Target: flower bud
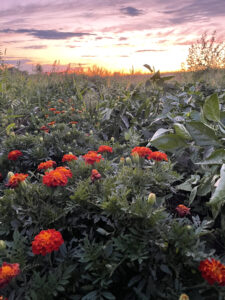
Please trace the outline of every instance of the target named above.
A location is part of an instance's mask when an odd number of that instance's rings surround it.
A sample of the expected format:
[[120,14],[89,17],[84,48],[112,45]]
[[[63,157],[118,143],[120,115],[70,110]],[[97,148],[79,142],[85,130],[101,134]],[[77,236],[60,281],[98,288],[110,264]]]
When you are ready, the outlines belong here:
[[120,162],[118,163],[123,164],[124,164],[125,159],[126,158],[122,157],[120,158]]
[[125,160],[128,165],[132,165],[132,162],[130,157],[127,157]]
[[7,177],[8,181],[14,174],[14,173],[10,171],[9,173],[8,171]]
[[6,244],[4,240],[0,240],[0,250],[2,250],[6,249]]
[[154,205],[156,201],[156,195],[154,193],[150,193],[148,197],[148,202],[150,205]]
[[93,135],[93,130],[91,130],[89,131],[90,135]]
[[132,159],[135,163],[139,163],[139,156],[137,152],[136,152],[132,155]]
[[115,139],[114,137],[111,137],[111,142],[114,143]]
[[181,294],[179,298],[179,300],[189,300],[190,299],[188,295],[186,294]]
[[40,142],[43,142],[43,137],[41,137],[39,138]]

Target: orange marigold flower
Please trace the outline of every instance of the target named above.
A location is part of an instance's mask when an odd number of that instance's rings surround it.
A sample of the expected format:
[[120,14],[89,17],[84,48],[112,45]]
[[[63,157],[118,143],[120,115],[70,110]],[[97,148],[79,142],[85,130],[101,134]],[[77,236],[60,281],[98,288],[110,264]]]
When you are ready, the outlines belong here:
[[49,129],[44,125],[39,129],[48,133],[49,131]]
[[61,166],[62,167],[58,167],[54,170],[57,171],[61,172],[68,178],[72,178],[73,175],[70,169],[66,168]]
[[51,168],[55,165],[56,165],[56,162],[52,160],[48,160],[50,161],[43,162],[38,165],[38,169],[39,171],[41,170],[45,170]]
[[156,152],[153,152],[146,158],[151,159],[152,159],[156,161],[161,161],[163,160],[168,161],[167,155],[166,154],[159,151],[154,151]]
[[12,188],[16,187],[28,177],[28,174],[18,173],[16,173],[10,177],[9,180],[9,182],[5,185]]
[[76,160],[78,159],[75,155],[71,154],[65,154],[62,159],[62,162]]
[[180,217],[183,217],[189,214],[190,214],[190,208],[189,208],[184,205],[181,204],[177,206],[176,209],[176,210]]
[[62,113],[60,112],[62,111],[56,111],[53,113],[58,114]]
[[54,121],[50,122],[46,125],[51,126],[53,125],[57,122]]
[[18,157],[19,157],[23,155],[21,151],[17,150],[14,150],[8,153],[8,158],[9,160],[13,160],[14,161],[18,159]]
[[68,179],[66,175],[62,172],[59,170],[53,170],[49,172],[46,172],[42,179],[43,183],[44,184],[50,187],[63,186],[64,186],[68,183]]
[[76,121],[71,121],[70,124],[78,124],[78,122]]
[[103,145],[99,146],[97,153],[98,152],[99,153],[108,152],[112,153],[113,151],[112,147],[106,145]]
[[56,108],[49,108],[49,111],[56,111]]
[[151,154],[152,152],[149,148],[145,147],[136,147],[132,149],[131,154],[131,155],[135,155],[136,152],[140,157],[144,157],[145,158]]
[[32,250],[33,254],[40,254],[44,256],[48,253],[50,253],[53,251],[57,251],[59,248],[64,242],[64,241],[60,232],[55,230],[56,229],[50,229],[46,230],[42,230],[39,234],[35,236],[34,241],[32,241]]
[[224,265],[219,261],[216,260],[212,258],[208,259],[204,259],[206,260],[200,262],[199,269],[203,278],[211,285],[215,283],[217,283],[221,286],[225,286],[225,265]]
[[91,165],[95,163],[96,162],[100,162],[100,161],[105,159],[103,158],[102,158],[101,154],[99,154],[95,151],[90,151],[82,157],[84,158],[86,164],[91,164]]
[[19,264],[17,263],[11,264],[4,262],[3,261],[2,267],[0,269],[0,288],[2,288],[10,282],[12,278],[13,278],[19,274],[20,272]]
[[101,178],[101,174],[95,169],[92,170],[91,179],[93,183],[96,179],[97,180]]

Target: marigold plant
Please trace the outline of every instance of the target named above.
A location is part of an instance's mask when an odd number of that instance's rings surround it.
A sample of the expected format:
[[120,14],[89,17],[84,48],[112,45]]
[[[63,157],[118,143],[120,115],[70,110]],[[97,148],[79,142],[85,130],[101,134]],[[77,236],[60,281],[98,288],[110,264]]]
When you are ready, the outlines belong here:
[[56,166],[56,162],[52,160],[48,160],[50,161],[43,162],[38,165],[38,168],[39,172],[41,170],[46,170],[53,167],[55,164]]
[[104,158],[102,158],[101,154],[99,154],[95,151],[90,151],[82,157],[84,158],[86,164],[90,164],[92,165],[96,162],[101,162],[99,161],[104,160]]
[[20,183],[24,181],[28,176],[28,174],[18,173],[16,173],[10,177],[8,183],[7,182],[6,186],[13,188],[17,187]]
[[18,263],[11,264],[9,263],[3,262],[2,267],[0,269],[0,288],[2,288],[6,285],[16,276],[20,273],[20,267]]
[[99,146],[99,147],[97,152],[100,153],[107,152],[112,153],[113,151],[112,147],[106,145],[103,145]]
[[62,162],[70,161],[79,159],[74,155],[72,154],[65,154],[62,159]]
[[152,152],[149,148],[145,147],[136,147],[132,149],[131,154],[131,155],[135,155],[136,153],[141,157],[145,158],[151,154]]
[[8,158],[9,160],[13,160],[14,161],[18,159],[18,157],[19,157],[23,155],[21,151],[17,150],[14,150],[8,153]]
[[206,259],[200,262],[199,269],[203,278],[211,285],[215,284],[213,283],[217,283],[221,286],[225,286],[225,265],[223,264],[219,261],[212,258],[208,259]]
[[59,248],[64,242],[63,238],[60,232],[55,230],[56,229],[50,229],[46,230],[42,230],[39,234],[35,236],[34,240],[32,243],[32,250],[33,254],[40,254],[44,256],[48,253],[50,253],[53,251],[57,251]]
[[95,169],[93,169],[92,171],[91,178],[92,183],[93,182],[101,178],[101,174]]

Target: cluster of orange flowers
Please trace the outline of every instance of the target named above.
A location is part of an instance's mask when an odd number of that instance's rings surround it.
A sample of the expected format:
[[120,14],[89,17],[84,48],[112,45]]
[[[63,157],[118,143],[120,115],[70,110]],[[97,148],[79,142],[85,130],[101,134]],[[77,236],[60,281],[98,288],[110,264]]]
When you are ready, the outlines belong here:
[[63,186],[65,186],[68,182],[68,178],[72,178],[72,171],[64,167],[57,167],[56,169],[49,172],[46,172],[42,179],[44,184],[50,187]]
[[13,160],[14,161],[18,159],[18,157],[22,156],[22,152],[18,150],[14,150],[8,153],[8,158],[9,160]]
[[52,160],[48,160],[50,161],[43,162],[38,165],[38,168],[39,172],[41,170],[46,170],[53,167],[55,164],[56,166],[56,162]]
[[28,174],[18,173],[16,173],[10,177],[8,183],[7,182],[6,186],[13,188],[17,187],[20,183],[24,181],[28,176]]
[[20,267],[18,263],[11,264],[4,262],[3,263],[1,268],[0,266],[0,288],[2,288],[6,285],[16,276],[20,273]]
[[166,154],[159,151],[154,151],[154,152],[149,149],[150,148],[144,147],[136,147],[132,149],[131,154],[132,155],[137,155],[141,157],[146,158],[149,160],[152,159],[156,161],[161,161],[163,160],[168,161],[167,155]]
[[77,160],[78,159],[75,155],[71,154],[65,154],[62,159],[62,162],[66,162],[67,161],[68,162],[73,160]]
[[64,241],[60,232],[55,230],[56,229],[50,229],[46,230],[42,230],[39,234],[35,236],[34,240],[32,243],[32,252],[35,254],[40,254],[44,256],[48,253],[50,253],[53,251],[57,251],[59,248],[64,242]]
[[99,147],[97,151],[98,153],[102,153],[107,152],[112,153],[113,151],[112,147],[106,145],[103,145],[99,146]]
[[216,260],[212,258],[208,259],[204,259],[206,260],[200,262],[199,269],[203,278],[211,285],[215,283],[219,284],[221,286],[225,286],[225,265],[224,265],[219,261]]
[[89,151],[87,154],[83,155],[83,157],[85,161],[86,164],[90,164],[92,165],[96,162],[100,162],[101,160],[105,160],[104,159],[101,155],[100,153],[99,155],[97,151]]

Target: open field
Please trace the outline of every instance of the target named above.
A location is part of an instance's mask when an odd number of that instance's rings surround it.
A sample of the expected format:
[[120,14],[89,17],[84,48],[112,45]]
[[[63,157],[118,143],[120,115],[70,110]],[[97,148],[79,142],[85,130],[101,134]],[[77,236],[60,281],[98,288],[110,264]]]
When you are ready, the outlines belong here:
[[105,77],[70,74],[43,74],[27,75],[20,72],[12,73],[6,70],[0,72],[0,275],[0,299],[21,300],[81,299],[86,300],[137,300],[162,300],[220,300],[225,299],[225,209],[225,71],[214,71],[201,75],[194,73],[178,73],[170,81],[159,75],[143,75]]

